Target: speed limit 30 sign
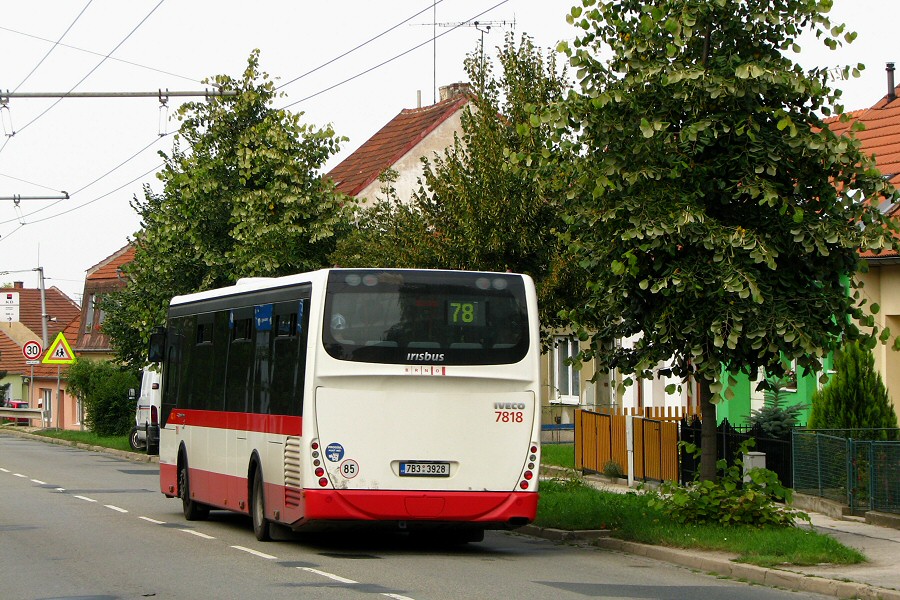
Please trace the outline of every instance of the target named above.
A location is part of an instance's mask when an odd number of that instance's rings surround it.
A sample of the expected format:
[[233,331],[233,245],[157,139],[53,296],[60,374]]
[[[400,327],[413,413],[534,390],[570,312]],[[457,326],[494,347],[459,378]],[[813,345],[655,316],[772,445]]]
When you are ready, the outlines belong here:
[[43,350],[41,344],[37,341],[32,340],[25,343],[22,349],[23,354],[26,359],[33,360],[39,358]]

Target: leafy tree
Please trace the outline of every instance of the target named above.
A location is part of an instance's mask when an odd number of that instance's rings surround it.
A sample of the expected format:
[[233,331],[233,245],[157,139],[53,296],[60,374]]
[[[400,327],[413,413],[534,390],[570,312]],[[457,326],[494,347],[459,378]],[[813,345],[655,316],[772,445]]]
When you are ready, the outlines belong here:
[[495,75],[493,64],[478,51],[466,57],[465,67],[475,94],[461,117],[461,132],[443,153],[423,158],[424,173],[419,190],[410,198],[397,198],[390,172],[383,179],[385,197],[359,214],[357,231],[340,242],[333,261],[343,266],[377,265],[400,267],[444,268],[526,272],[536,279],[545,325],[557,318],[551,306],[556,295],[550,289],[560,280],[564,262],[560,260],[560,246],[552,230],[562,224],[559,214],[559,195],[531,173],[526,173],[510,159],[520,153],[535,154],[560,150],[551,142],[552,127],[538,123],[529,128],[532,106],[546,106],[563,98],[567,84],[552,55],[546,58],[525,34],[517,46],[512,35],[507,36],[497,58],[501,72]]
[[110,361],[96,361],[80,360],[69,367],[67,389],[80,399],[85,410],[85,422],[89,429],[98,435],[103,436],[127,435],[134,424],[135,401],[129,397],[129,390],[139,388],[139,379],[135,373]]
[[814,394],[808,426],[811,429],[844,429],[897,428],[898,424],[897,417],[882,379],[875,367],[874,358],[871,352],[861,347],[857,342],[846,343],[835,361],[835,372],[828,384]]
[[[578,75],[581,91],[570,95],[557,114],[545,117],[572,137],[566,162],[545,158],[564,175],[572,203],[567,204],[565,237],[572,260],[587,272],[588,300],[566,314],[591,343],[583,358],[597,357],[599,367],[650,378],[655,365],[669,360],[676,375],[697,380],[703,417],[701,472],[704,479],[715,478],[715,408],[729,374],[763,368],[768,376],[784,376],[784,361],[796,360],[802,369],[819,371],[821,357],[846,337],[873,344],[890,333],[858,326],[874,324],[858,291],[848,295],[845,282],[859,267],[859,250],[890,246],[893,226],[877,209],[881,197],[894,195],[854,139],[833,135],[819,115],[830,115],[839,97],[823,69],[802,70],[783,51],[798,50],[797,37],[809,29],[832,48],[855,37],[826,17],[831,0],[679,0],[602,2],[585,0],[567,18],[582,30],[579,39],[563,47]],[[607,343],[634,336],[639,340],[631,347]]]
[[135,260],[125,268],[128,283],[124,290],[110,295],[101,305],[108,314],[103,328],[110,334],[118,356],[136,367],[144,362],[150,330],[164,322],[166,305],[171,296],[231,284],[243,276],[274,276],[326,267],[337,237],[348,225],[348,203],[335,192],[333,183],[318,175],[326,160],[337,151],[339,142],[330,127],[315,129],[299,122],[300,115],[271,107],[278,95],[267,75],[260,72],[258,51],[252,52],[241,80],[221,75],[209,81],[222,91],[235,93],[184,104],[176,114],[181,123],[171,154],[161,153],[165,163],[159,177],[164,186],[160,194],[145,186],[143,199],[132,202],[142,221],[142,229],[134,235]]

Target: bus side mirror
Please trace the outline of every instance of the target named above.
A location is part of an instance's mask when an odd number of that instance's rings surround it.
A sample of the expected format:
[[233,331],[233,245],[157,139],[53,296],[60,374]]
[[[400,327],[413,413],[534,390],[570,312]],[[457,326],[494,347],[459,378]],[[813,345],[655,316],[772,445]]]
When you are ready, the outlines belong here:
[[164,357],[166,341],[166,333],[164,328],[157,328],[150,336],[149,344],[148,359],[150,362],[157,363],[162,362]]

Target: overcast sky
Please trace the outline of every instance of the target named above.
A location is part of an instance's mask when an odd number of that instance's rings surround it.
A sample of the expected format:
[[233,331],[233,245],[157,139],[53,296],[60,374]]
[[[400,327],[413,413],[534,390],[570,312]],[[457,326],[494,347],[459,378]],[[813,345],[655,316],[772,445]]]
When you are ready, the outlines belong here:
[[[329,167],[354,150],[404,108],[415,108],[419,91],[424,105],[433,103],[437,86],[465,80],[462,62],[467,52],[474,51],[482,34],[489,52],[503,41],[504,32],[527,33],[545,49],[575,33],[564,20],[573,0],[348,0],[332,3],[266,0],[249,3],[230,0],[31,0],[3,3],[0,38],[0,90],[4,92],[142,92],[203,90],[202,78],[223,73],[239,78],[254,47],[261,49],[261,69],[285,85],[285,103],[304,113],[303,121],[320,127],[331,122],[337,134],[351,138]],[[0,198],[21,197],[18,207],[12,200],[0,199],[0,274],[0,283],[23,280],[28,287],[38,286],[34,268],[43,265],[47,281],[80,302],[85,271],[126,244],[140,224],[129,203],[146,182],[159,191],[161,184],[153,175],[161,162],[156,151],[171,149],[171,136],[159,137],[160,104],[157,98],[57,99],[11,98],[7,114],[17,135],[0,139]],[[840,83],[848,110],[872,106],[886,92],[885,62],[900,60],[894,28],[900,14],[898,0],[835,0],[834,18],[860,33],[858,41],[833,53],[814,40],[805,41],[800,61],[804,66],[864,63],[868,67],[861,78]],[[472,26],[453,26],[478,20],[492,25],[487,34]],[[68,200],[29,199],[33,196],[58,197],[67,192]],[[169,115],[183,99],[169,98]],[[332,62],[354,48],[377,37],[374,41]]]

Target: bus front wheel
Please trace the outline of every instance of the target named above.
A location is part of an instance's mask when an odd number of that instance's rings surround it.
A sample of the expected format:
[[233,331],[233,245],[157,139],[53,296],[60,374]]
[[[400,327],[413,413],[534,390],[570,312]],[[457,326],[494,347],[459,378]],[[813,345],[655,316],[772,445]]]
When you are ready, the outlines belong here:
[[271,540],[270,525],[265,516],[265,505],[263,479],[261,473],[261,469],[256,468],[253,480],[251,513],[254,533],[257,540],[263,542]]
[[183,460],[180,465],[179,470],[179,477],[178,484],[183,506],[183,513],[186,520],[191,521],[205,520],[209,514],[209,507],[193,500],[190,495],[190,487],[187,461]]

